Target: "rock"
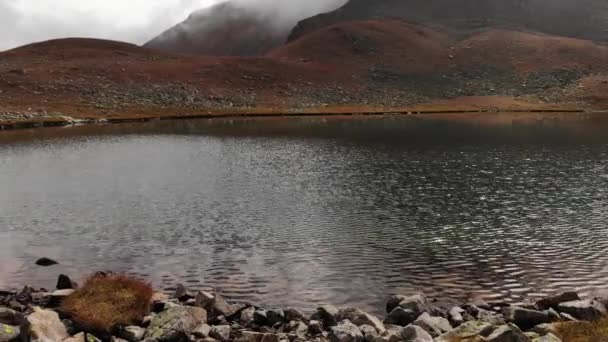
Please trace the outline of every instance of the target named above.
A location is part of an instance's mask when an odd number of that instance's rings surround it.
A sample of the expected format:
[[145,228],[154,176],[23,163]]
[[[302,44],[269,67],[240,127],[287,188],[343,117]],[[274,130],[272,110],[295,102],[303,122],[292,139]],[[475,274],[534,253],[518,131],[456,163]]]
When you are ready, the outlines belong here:
[[39,259],[34,263],[37,265],[46,267],[58,264],[58,262],[54,260],[49,258],[44,257]]
[[318,335],[322,333],[324,329],[323,330],[323,325],[321,321],[314,320],[310,320],[308,324],[309,333],[313,335]]
[[359,327],[359,331],[360,330],[364,338],[364,342],[373,342],[379,335],[378,331],[372,326],[370,325],[365,324],[360,326]]
[[291,308],[288,309],[284,311],[285,320],[289,322],[290,321],[305,321],[305,318],[303,314],[299,311],[295,309]]
[[432,337],[437,337],[453,329],[448,320],[444,318],[440,317],[434,317],[425,312],[417,319],[412,324],[420,327],[429,333]]
[[406,326],[410,324],[416,320],[421,314],[410,309],[406,309],[399,307],[395,307],[387,316],[384,320],[384,324],[392,324],[402,326]]
[[169,301],[170,297],[165,294],[161,292],[154,292],[152,296],[150,301],[153,303],[156,302],[165,302]]
[[261,340],[261,342],[280,342],[280,339],[278,335],[273,333],[268,333],[264,334]]
[[297,336],[305,337],[308,333],[308,326],[304,323],[300,321],[290,321],[288,325],[287,324],[288,331],[293,333]]
[[65,342],[88,342],[85,340],[85,336],[84,332],[81,332],[77,334],[62,341]]
[[504,309],[503,314],[507,322],[513,323],[523,330],[526,330],[540,324],[546,323],[550,323],[551,319],[548,313],[544,312],[526,309],[519,307],[515,306],[511,306]]
[[491,342],[528,342],[529,338],[514,324],[509,324],[500,326],[493,331],[489,336],[484,339],[484,341]]
[[338,324],[331,327],[329,337],[331,342],[363,342],[363,336],[361,332],[358,327],[346,319]]
[[145,334],[145,338],[154,338],[160,341],[165,341],[169,342],[187,340],[197,326],[206,323],[207,319],[207,315],[205,310],[198,307],[175,306],[168,309],[155,316]]
[[254,322],[255,324],[263,326],[268,324],[268,319],[266,310],[260,309],[259,309],[255,311],[253,316],[254,318]]
[[0,342],[11,342],[17,340],[20,335],[20,328],[17,326],[10,325],[2,323],[0,323]]
[[56,312],[49,310],[45,310],[38,307],[34,307],[33,312],[25,318],[21,326],[21,338],[28,341],[31,337],[31,341],[47,342],[56,341],[62,341],[69,337],[66,328],[61,321],[58,314]]
[[121,332],[120,336],[121,338],[130,342],[138,342],[142,340],[143,340],[146,330],[146,329],[136,326],[127,326]]
[[74,293],[75,290],[71,289],[65,289],[63,290],[56,290],[49,294],[49,300],[48,305],[51,307],[58,307],[64,299]]
[[352,308],[339,310],[339,311],[335,318],[339,321],[348,320],[357,326],[365,325],[369,325],[375,328],[377,332],[381,334],[386,330],[383,323],[376,317],[372,315],[361,310]]
[[559,312],[552,308],[549,309],[544,311],[545,312],[546,312],[551,322],[554,322],[559,321],[562,319]]
[[401,307],[404,309],[408,309],[418,313],[419,315],[423,312],[428,311],[428,301],[426,297],[423,293],[418,293],[410,296],[396,295],[391,297],[387,303],[386,307],[387,313],[391,312],[397,307]]
[[211,327],[211,329],[209,333],[209,336],[217,340],[224,341],[229,341],[230,339],[231,331],[231,327],[227,325],[221,325],[219,326],[215,326]]
[[199,291],[196,296],[195,305],[204,309],[208,312],[210,317],[214,317],[221,316],[229,317],[237,312],[237,307],[231,305],[220,295],[216,293],[211,293],[204,291]]
[[110,341],[113,342],[130,342],[126,340],[125,339],[119,338],[113,336]]
[[283,323],[285,320],[285,315],[282,309],[271,309],[266,311],[267,320],[269,326],[273,326],[278,323]]
[[467,312],[465,310],[457,306],[452,308],[448,311],[448,319],[454,326],[458,326],[464,322],[465,320],[462,314]]
[[265,334],[257,332],[249,331],[242,331],[240,337],[235,340],[238,342],[261,342],[264,335]]
[[532,328],[531,331],[534,332],[538,333],[540,335],[545,335],[550,333],[553,334],[558,334],[558,326],[554,324],[546,323],[542,324],[540,324]]
[[493,325],[502,325],[506,324],[504,317],[498,314],[491,311],[479,308],[478,310],[477,317],[476,315],[477,320],[487,322]]
[[560,320],[567,321],[580,321],[571,315],[567,313],[559,313],[560,317]]
[[536,307],[540,310],[546,310],[550,308],[556,308],[560,303],[580,300],[579,295],[575,292],[566,292],[561,294],[549,297],[544,298],[536,302]]
[[401,338],[406,342],[432,342],[433,338],[426,330],[419,326],[411,324],[407,326],[401,330]]
[[195,337],[202,338],[209,337],[210,332],[212,327],[207,324],[202,324],[198,326],[197,326],[192,333]]
[[590,299],[585,300],[581,300],[565,302],[558,304],[557,309],[559,312],[563,312],[571,315],[577,319],[590,321],[599,319],[607,313],[606,307],[601,302]]
[[535,338],[534,342],[562,342],[562,340],[554,334],[550,333],[547,334],[536,339]]
[[0,323],[2,323],[8,325],[20,326],[23,322],[24,318],[23,314],[14,310],[8,308],[0,307]]
[[77,287],[77,284],[72,281],[67,275],[61,274],[60,274],[58,278],[56,288],[57,290],[74,289]]
[[195,297],[190,293],[189,293],[187,289],[183,284],[180,283],[176,285],[176,289],[174,294],[174,298],[178,299],[180,301],[184,302],[190,299],[192,299]]
[[340,311],[335,307],[331,305],[325,305],[318,308],[316,312],[311,316],[311,319],[321,321],[325,327],[329,327],[337,325],[337,317]]
[[240,322],[246,326],[254,322],[254,314],[256,310],[254,307],[249,307],[241,311],[240,320]]
[[441,335],[434,340],[437,342],[449,342],[463,340],[471,339],[479,335],[484,330],[492,328],[492,324],[486,322],[480,321],[468,321],[457,327],[451,331]]

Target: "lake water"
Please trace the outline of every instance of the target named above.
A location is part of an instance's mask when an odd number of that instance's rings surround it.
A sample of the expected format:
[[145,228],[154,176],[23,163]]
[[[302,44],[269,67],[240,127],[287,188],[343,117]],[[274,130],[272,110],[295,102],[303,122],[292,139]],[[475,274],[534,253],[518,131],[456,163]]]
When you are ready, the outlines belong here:
[[[422,291],[443,301],[465,301],[479,296],[491,301],[517,302],[567,288],[587,292],[608,287],[608,114],[473,114],[469,115],[247,119],[163,121],[142,123],[10,131],[0,132],[0,288],[29,284],[51,288],[60,272],[77,277],[99,270],[112,270],[140,276],[169,291],[178,281],[194,289],[216,288],[231,299],[263,305],[309,309],[320,303],[355,306],[379,313],[388,294]],[[61,264],[46,269],[33,265],[40,256],[55,258]]]

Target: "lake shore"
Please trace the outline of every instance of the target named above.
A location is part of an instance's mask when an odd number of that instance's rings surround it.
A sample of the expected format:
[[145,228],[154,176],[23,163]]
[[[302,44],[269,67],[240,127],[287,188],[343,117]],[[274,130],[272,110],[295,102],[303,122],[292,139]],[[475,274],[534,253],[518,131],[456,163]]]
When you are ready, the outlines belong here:
[[[605,330],[608,298],[582,298],[575,292],[566,292],[522,305],[514,306],[504,303],[487,303],[483,301],[443,307],[422,293],[388,294],[384,317],[379,317],[355,308],[338,308],[329,304],[320,306],[309,315],[294,308],[265,308],[245,303],[230,303],[217,292],[191,291],[179,284],[171,295],[155,292],[146,284],[141,281],[110,273],[95,273],[80,287],[64,274],[58,277],[56,290],[36,289],[26,286],[18,291],[0,291],[0,341],[32,340],[77,342],[82,341],[127,341],[168,342],[187,341],[298,342],[302,341],[381,342],[414,341],[418,342],[485,341],[501,342],[540,341],[548,342],[567,341],[591,341]],[[133,300],[145,302],[136,315],[125,316],[136,304],[120,309],[120,305]],[[111,322],[106,324],[101,320],[108,311]],[[95,313],[91,315],[83,315],[82,311]],[[112,312],[112,305],[116,305],[116,312]]]

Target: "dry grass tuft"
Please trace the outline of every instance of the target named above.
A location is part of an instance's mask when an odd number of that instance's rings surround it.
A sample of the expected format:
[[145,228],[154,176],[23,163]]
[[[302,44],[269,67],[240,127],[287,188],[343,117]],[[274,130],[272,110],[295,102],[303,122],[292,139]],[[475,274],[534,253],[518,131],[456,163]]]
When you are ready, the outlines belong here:
[[608,318],[604,318],[600,320],[592,322],[566,322],[558,324],[558,329],[559,335],[564,342],[599,342],[608,341]]
[[104,276],[96,275],[88,278],[82,287],[63,300],[61,310],[70,316],[75,322],[90,330],[107,332],[117,325],[132,325],[140,322],[149,311],[150,300],[153,294],[153,289],[148,283],[121,275],[110,275]]

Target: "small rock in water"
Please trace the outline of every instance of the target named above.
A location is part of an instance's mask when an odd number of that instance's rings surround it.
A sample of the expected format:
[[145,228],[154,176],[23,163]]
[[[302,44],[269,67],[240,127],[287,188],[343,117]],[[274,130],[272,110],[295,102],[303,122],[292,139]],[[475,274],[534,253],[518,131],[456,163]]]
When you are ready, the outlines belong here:
[[582,320],[586,320],[590,321],[599,319],[607,313],[607,309],[601,302],[594,300],[589,299],[587,300],[583,300],[573,301],[561,303],[557,306],[557,310],[560,312],[569,314],[578,319]]
[[56,288],[57,290],[74,289],[77,287],[77,284],[72,281],[67,275],[61,274],[60,274],[58,278]]
[[58,262],[49,258],[44,257],[39,259],[34,263],[37,265],[46,267],[58,264]]
[[536,305],[539,310],[546,310],[550,308],[555,308],[561,303],[580,300],[579,295],[575,292],[566,292],[561,294],[549,297],[544,298],[536,302],[535,306]]
[[178,299],[178,300],[183,302],[193,298],[195,297],[189,293],[187,289],[182,283],[176,285],[176,289],[174,294],[174,298]]

